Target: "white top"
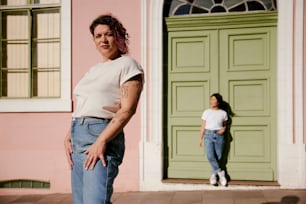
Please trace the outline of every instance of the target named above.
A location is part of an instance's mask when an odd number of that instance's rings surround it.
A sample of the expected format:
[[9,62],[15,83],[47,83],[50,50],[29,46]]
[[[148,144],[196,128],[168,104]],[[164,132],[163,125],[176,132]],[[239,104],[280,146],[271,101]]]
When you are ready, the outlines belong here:
[[206,121],[205,125],[205,129],[210,130],[218,130],[222,129],[224,124],[223,123],[228,120],[228,118],[227,113],[223,110],[220,109],[216,110],[208,109],[204,111],[202,115],[202,120],[204,120]]
[[89,70],[79,82],[76,86],[73,93],[76,99],[76,108],[72,116],[75,117],[94,117],[105,118],[109,119],[113,118],[115,114],[102,108],[108,106],[113,106],[120,101],[120,87],[128,80],[136,75],[143,74],[143,70],[139,64],[132,58],[128,56],[122,56],[114,60],[96,64]]

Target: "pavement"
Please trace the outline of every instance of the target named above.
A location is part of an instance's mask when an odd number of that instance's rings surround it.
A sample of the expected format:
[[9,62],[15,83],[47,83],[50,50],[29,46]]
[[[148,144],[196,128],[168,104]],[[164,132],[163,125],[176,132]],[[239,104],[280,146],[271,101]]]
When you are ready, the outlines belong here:
[[[134,192],[114,193],[112,199],[114,204],[306,204],[306,189],[274,189],[272,190],[217,190],[195,191],[173,191],[151,192]],[[4,195],[0,196],[0,204],[73,204],[71,194],[49,194],[45,195]]]

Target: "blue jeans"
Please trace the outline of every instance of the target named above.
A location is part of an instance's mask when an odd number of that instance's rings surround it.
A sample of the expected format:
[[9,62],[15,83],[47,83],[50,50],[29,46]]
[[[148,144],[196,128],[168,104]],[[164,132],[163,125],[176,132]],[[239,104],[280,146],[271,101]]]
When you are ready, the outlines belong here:
[[205,137],[204,137],[206,153],[208,161],[210,162],[212,169],[212,173],[217,174],[218,171],[220,171],[220,167],[219,163],[222,157],[222,155],[224,144],[224,136],[217,133],[213,130],[205,130]]
[[93,170],[84,170],[84,162],[87,156],[84,152],[94,143],[100,134],[106,127],[109,122],[109,120],[94,118],[73,118],[71,129],[71,136],[73,151],[72,155],[73,165],[71,177],[72,187],[72,193],[74,204],[111,204],[111,198],[113,191],[113,183],[115,178],[118,174],[118,167],[122,162],[125,148],[124,141],[124,133],[121,133],[115,137],[112,141],[107,144],[106,152],[105,155],[107,164],[105,168],[99,159]]

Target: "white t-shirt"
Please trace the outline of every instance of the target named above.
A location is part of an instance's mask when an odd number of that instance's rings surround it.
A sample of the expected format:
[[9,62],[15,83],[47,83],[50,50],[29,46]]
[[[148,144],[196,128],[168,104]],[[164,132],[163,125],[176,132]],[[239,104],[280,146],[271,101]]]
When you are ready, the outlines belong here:
[[205,120],[206,122],[205,129],[212,130],[219,130],[223,128],[224,122],[225,121],[229,120],[228,119],[227,113],[225,111],[220,109],[218,110],[216,110],[208,109],[204,111],[202,115],[202,120]]
[[120,87],[128,80],[136,75],[143,74],[143,70],[139,64],[132,58],[128,56],[122,56],[114,60],[96,64],[89,70],[79,82],[76,86],[73,93],[76,99],[76,108],[72,116],[75,117],[94,117],[105,118],[109,119],[113,118],[115,114],[102,108],[108,106],[113,106],[120,101]]

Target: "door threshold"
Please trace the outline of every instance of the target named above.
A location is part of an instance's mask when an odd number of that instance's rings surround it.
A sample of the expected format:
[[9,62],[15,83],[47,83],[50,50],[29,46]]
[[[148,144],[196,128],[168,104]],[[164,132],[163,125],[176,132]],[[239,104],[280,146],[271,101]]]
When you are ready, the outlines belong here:
[[[253,186],[267,186],[276,187],[280,187],[280,184],[276,181],[255,181],[247,180],[249,181],[241,180],[233,180],[228,182],[229,185],[234,185]],[[169,184],[206,184],[210,184],[208,179],[179,179],[169,178],[167,179],[162,180],[162,183]]]

